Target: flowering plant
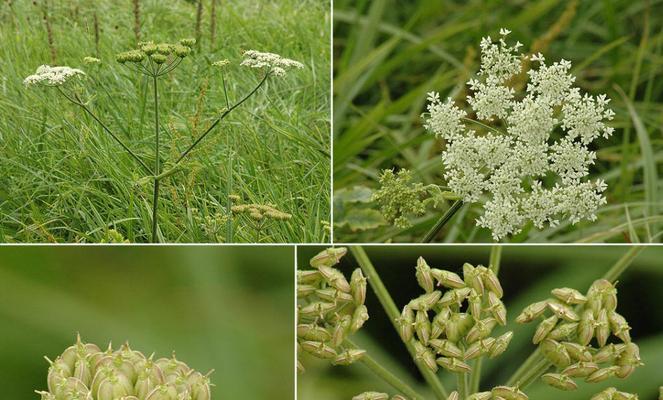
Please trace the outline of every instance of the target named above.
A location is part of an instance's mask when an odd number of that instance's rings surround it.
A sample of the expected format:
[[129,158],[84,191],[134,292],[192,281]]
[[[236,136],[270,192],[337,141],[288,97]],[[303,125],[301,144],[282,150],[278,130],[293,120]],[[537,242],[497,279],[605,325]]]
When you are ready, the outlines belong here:
[[[576,78],[570,73],[571,62],[563,60],[547,65],[541,53],[528,56],[517,53],[522,44],[508,45],[505,39],[510,32],[502,28],[497,44],[489,36],[481,40],[481,67],[476,77],[467,82],[471,92],[466,99],[472,114],[458,107],[451,98],[443,101],[437,92],[429,92],[427,112],[422,115],[425,128],[447,143],[442,155],[445,170],[444,174],[448,187],[466,203],[484,202],[483,213],[477,220],[477,225],[490,229],[495,240],[518,233],[528,221],[538,228],[557,225],[561,219],[568,219],[574,224],[582,219],[595,220],[598,207],[606,203],[604,192],[607,186],[601,179],[588,180],[589,169],[596,159],[596,153],[590,147],[597,137],[609,137],[614,130],[605,123],[613,118],[614,112],[607,107],[609,100],[605,95],[591,96],[572,86]],[[517,93],[513,83],[522,70],[523,59],[539,65],[527,71],[530,80],[523,93]]]

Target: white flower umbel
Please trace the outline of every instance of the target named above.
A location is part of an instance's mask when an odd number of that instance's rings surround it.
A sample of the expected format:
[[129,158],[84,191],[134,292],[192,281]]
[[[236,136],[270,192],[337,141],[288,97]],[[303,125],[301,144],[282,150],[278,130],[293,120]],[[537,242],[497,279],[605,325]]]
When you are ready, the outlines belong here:
[[31,75],[24,79],[24,85],[29,86],[41,85],[44,86],[59,86],[64,84],[71,78],[86,75],[82,70],[63,66],[52,67],[47,65],[43,65],[38,67],[35,74]]
[[305,66],[302,63],[283,57],[277,54],[265,52],[261,52],[254,50],[249,50],[244,52],[244,59],[240,65],[259,69],[266,69],[277,76],[284,76],[287,70],[294,68],[301,69]]
[[489,36],[481,40],[481,66],[476,78],[467,82],[472,94],[466,100],[477,119],[467,119],[468,113],[457,106],[451,99],[441,100],[438,93],[429,93],[427,111],[423,116],[425,128],[447,142],[442,157],[445,168],[444,175],[450,188],[466,202],[485,201],[483,213],[477,220],[478,225],[490,229],[495,240],[518,233],[528,221],[540,229],[548,225],[553,226],[566,218],[573,223],[586,219],[595,221],[597,208],[606,203],[603,193],[606,188],[604,181],[587,181],[589,169],[596,159],[596,153],[587,147],[598,137],[609,137],[614,130],[605,123],[613,118],[614,112],[607,108],[609,100],[605,95],[594,97],[573,87],[576,78],[570,74],[571,63],[565,59],[546,66],[544,57],[539,53],[528,57],[535,66],[527,72],[529,80],[524,93],[517,93],[512,83],[514,77],[521,73],[523,55],[518,53],[519,43],[509,47],[504,38],[511,32],[502,28],[497,44]]

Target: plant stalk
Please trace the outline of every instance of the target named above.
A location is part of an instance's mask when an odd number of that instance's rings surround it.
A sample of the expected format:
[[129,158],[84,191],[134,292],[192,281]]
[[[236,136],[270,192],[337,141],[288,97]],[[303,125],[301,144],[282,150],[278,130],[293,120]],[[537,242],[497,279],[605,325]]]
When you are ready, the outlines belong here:
[[158,94],[158,79],[156,75],[153,76],[154,96],[155,122],[155,158],[154,179],[153,200],[152,223],[152,242],[157,244],[158,240],[157,234],[158,226],[158,205],[160,181],[158,177],[160,174],[160,149],[159,126]]
[[[351,246],[350,250],[364,273],[367,277],[370,285],[383,307],[395,330],[400,333],[396,321],[399,316],[399,312],[396,305],[381,280],[378,274],[363,248],[360,246]],[[403,341],[412,358],[424,378],[430,386],[438,400],[444,400],[448,397],[448,393],[434,372],[427,368],[421,361],[417,359],[412,339],[410,342]]]
[[440,218],[430,230],[425,235],[421,242],[424,243],[429,243],[433,241],[436,236],[439,232],[452,217],[462,208],[463,202],[461,199],[457,199],[452,205]]
[[466,378],[465,373],[457,373],[457,385],[459,396],[460,399],[465,400],[468,395],[467,387],[465,378]]

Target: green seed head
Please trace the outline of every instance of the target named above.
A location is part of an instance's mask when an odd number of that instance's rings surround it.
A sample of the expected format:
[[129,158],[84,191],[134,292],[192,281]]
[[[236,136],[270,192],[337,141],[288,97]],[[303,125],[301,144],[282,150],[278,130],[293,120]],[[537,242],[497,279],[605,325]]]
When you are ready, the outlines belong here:
[[150,56],[156,53],[157,51],[157,45],[153,44],[155,43],[151,41],[147,42],[144,42],[139,44],[141,49],[146,55]]
[[[165,63],[167,60],[167,56],[161,53],[156,53],[151,56],[151,58],[155,63],[160,65],[161,64]],[[262,215],[259,213],[255,212],[250,214],[250,217],[254,219],[258,220],[262,219]],[[260,218],[255,218],[256,214]]]
[[191,53],[191,49],[188,47],[178,44],[172,46],[172,50],[175,55],[181,58],[183,58],[187,56]]
[[193,47],[196,43],[196,39],[194,38],[185,38],[180,40],[180,44],[187,47]]

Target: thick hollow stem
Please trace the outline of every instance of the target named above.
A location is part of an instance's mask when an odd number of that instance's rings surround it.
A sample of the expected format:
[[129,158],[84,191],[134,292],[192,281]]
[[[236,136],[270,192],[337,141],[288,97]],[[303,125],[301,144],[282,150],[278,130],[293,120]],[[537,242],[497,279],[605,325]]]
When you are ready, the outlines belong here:
[[[400,331],[396,322],[399,315],[398,309],[363,248],[360,246],[351,246],[350,250],[367,278],[370,285],[384,309],[394,328],[398,332]],[[413,343],[414,339],[409,342],[403,341],[413,360],[424,378],[430,386],[438,400],[444,400],[448,397],[448,393],[434,372],[429,369],[417,358]]]
[[160,174],[160,149],[159,126],[158,92],[158,80],[156,75],[153,76],[154,96],[155,126],[155,165],[153,173],[155,177],[154,182],[152,222],[152,242],[157,244],[158,240],[157,232],[158,228],[158,210],[159,184],[160,180],[157,178]]
[[457,373],[457,387],[460,399],[465,400],[468,395],[467,387],[465,377],[466,373]]
[[454,202],[450,208],[446,211],[429,231],[425,235],[421,242],[424,243],[428,243],[432,242],[439,232],[452,217],[459,211],[463,204],[463,201],[460,199]]
[[[364,354],[359,361],[368,368],[380,378],[404,395],[413,400],[423,400],[424,398],[411,387],[402,380],[381,365],[375,360],[367,354]],[[346,338],[345,343],[346,347],[355,349],[359,348],[351,341]]]

